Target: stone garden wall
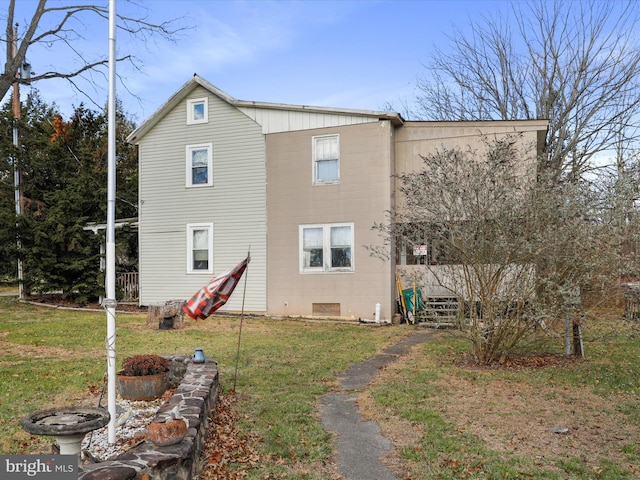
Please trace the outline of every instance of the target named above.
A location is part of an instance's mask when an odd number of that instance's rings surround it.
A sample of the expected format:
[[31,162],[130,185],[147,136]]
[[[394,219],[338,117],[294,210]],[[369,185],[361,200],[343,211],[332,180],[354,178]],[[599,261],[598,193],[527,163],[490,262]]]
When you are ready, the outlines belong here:
[[188,434],[177,444],[159,447],[147,440],[113,460],[80,466],[79,480],[190,480],[194,475],[198,456],[203,451],[210,411],[214,408],[218,398],[219,382],[217,364],[210,360],[202,364],[194,364],[187,356],[172,356],[171,362],[170,382],[179,383],[173,395],[160,407],[154,421],[161,421],[169,417],[169,412],[177,407],[179,413],[188,423]]

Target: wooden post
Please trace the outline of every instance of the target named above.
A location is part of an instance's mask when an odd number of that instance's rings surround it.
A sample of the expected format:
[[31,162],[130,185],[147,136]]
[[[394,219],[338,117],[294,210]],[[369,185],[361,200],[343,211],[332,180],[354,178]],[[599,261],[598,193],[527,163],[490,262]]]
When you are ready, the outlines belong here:
[[417,291],[416,284],[417,284],[416,277],[417,275],[414,271],[413,286],[413,323],[417,323]]
[[574,320],[573,325],[573,347],[575,356],[583,356],[584,354],[583,348],[583,344],[581,328],[580,318],[578,314]]
[[581,328],[581,292],[579,287],[574,287],[563,292],[563,298],[566,311],[565,327],[566,333],[565,346],[568,354],[570,353],[569,348],[569,334],[570,312],[573,312],[574,318],[572,323],[573,351],[574,355],[579,356],[584,356],[584,351]]
[[569,310],[567,306],[565,309],[565,354],[570,356],[571,352],[571,324]]

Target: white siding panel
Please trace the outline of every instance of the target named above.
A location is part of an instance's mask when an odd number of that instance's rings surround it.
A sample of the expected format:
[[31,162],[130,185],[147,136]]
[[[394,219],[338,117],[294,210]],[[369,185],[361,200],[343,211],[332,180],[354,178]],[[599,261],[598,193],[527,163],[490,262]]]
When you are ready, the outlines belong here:
[[308,111],[310,112],[262,108],[240,107],[238,109],[262,126],[262,133],[266,134],[309,129],[378,122],[379,118],[373,116],[340,114],[325,112],[320,112]]
[[[142,138],[139,147],[140,169],[140,304],[147,305],[177,299],[187,300],[200,288],[210,281],[211,275],[187,274],[186,225],[190,223],[214,223],[214,275],[230,269],[243,259],[250,246],[252,259],[249,269],[245,311],[262,312],[266,310],[266,182],[264,137],[259,126],[236,109],[203,89],[196,89],[189,98],[196,98],[209,95],[209,124],[186,125],[186,101],[175,107]],[[185,145],[209,142],[213,143],[213,187],[186,188]],[[240,286],[222,310],[239,311],[242,306],[243,279]]]

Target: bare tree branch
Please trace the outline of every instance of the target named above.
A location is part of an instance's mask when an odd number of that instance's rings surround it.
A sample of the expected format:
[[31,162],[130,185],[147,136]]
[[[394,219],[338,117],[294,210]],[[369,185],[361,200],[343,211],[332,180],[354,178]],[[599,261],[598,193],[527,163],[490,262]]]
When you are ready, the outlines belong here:
[[[106,53],[90,60],[77,44],[77,40],[82,38],[81,34],[70,25],[72,20],[80,22],[88,15],[93,15],[107,20],[109,15],[109,8],[88,2],[51,7],[47,7],[47,0],[39,0],[32,17],[18,42],[14,37],[15,0],[10,0],[7,12],[7,20],[5,37],[6,55],[7,60],[0,76],[0,98],[4,97],[14,82],[31,83],[54,78],[71,80],[107,66],[108,60]],[[62,43],[80,62],[81,66],[58,71],[49,71],[32,75],[30,79],[21,78],[21,70],[26,60],[28,49],[37,44],[52,44]],[[153,23],[144,18],[136,18],[117,14],[117,28],[122,32],[141,41],[156,36],[171,40],[184,29],[176,26],[176,19],[159,23]],[[132,54],[123,54],[116,60],[120,62],[135,62]],[[40,31],[45,19],[56,20],[51,28]],[[17,43],[17,51],[14,57],[12,50],[13,42]]]
[[385,258],[393,244],[399,269],[405,276],[414,278],[419,289],[429,297],[439,290],[458,301],[458,324],[471,345],[471,352],[479,362],[489,364],[497,361],[503,356],[531,345],[545,336],[552,341],[561,330],[565,309],[563,294],[577,286],[596,304],[599,299],[611,297],[607,287],[616,281],[626,259],[622,247],[626,231],[613,217],[615,197],[626,202],[633,191],[621,198],[619,189],[606,198],[598,190],[578,182],[560,187],[535,171],[535,146],[524,143],[519,135],[512,134],[501,138],[485,138],[484,149],[443,149],[420,157],[424,162],[416,169],[396,176],[398,193],[396,210],[388,213],[388,222],[373,225],[383,239],[384,247],[369,247],[372,254]]
[[509,22],[501,17],[484,18],[471,23],[469,33],[454,29],[451,51],[437,50],[433,53],[424,78],[419,81],[421,117],[435,120],[546,119],[550,121],[541,167],[554,173],[559,182],[563,178],[578,178],[589,169],[595,156],[614,147],[621,125],[629,124],[640,115],[640,49],[635,36],[638,20],[634,2],[627,3],[599,1],[570,2],[534,0],[528,2],[513,2],[514,30],[509,27]]

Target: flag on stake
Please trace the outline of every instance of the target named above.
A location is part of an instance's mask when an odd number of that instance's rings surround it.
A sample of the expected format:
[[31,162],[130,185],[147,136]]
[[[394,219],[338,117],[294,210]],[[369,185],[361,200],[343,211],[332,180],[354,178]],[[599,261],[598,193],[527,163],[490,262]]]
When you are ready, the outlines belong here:
[[225,304],[233,292],[237,284],[245,271],[250,260],[250,255],[247,258],[234,267],[232,270],[217,276],[207,285],[201,288],[182,308],[185,314],[194,319],[205,319]]

